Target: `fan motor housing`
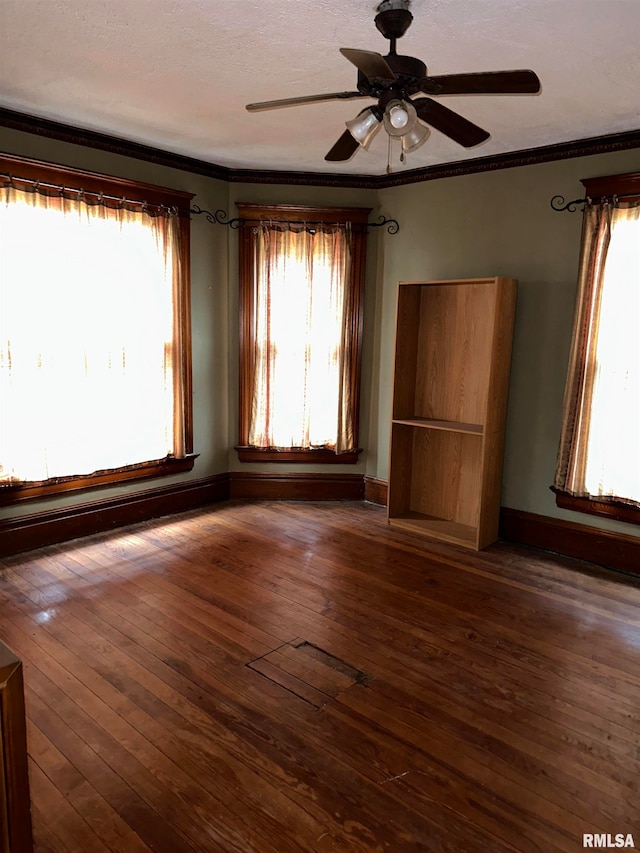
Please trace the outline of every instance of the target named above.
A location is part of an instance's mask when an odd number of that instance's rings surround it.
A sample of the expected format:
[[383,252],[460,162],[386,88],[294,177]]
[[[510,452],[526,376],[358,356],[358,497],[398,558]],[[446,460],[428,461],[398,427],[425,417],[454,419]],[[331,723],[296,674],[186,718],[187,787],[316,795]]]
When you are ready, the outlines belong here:
[[395,74],[402,80],[402,78],[413,78],[419,80],[427,75],[427,68],[424,62],[417,58],[390,53],[385,58],[386,62]]
[[369,78],[359,71],[357,87],[360,92],[380,98],[386,99],[396,97],[410,96],[422,90],[423,81],[427,74],[427,67],[424,62],[416,58],[391,53],[384,57],[387,63],[397,77],[393,82],[385,78]]

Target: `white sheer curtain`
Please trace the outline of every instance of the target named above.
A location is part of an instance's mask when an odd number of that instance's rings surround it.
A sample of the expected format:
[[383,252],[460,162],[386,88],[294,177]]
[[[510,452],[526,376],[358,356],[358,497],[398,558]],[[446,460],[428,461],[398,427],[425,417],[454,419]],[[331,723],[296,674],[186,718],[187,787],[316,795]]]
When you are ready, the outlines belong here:
[[315,231],[290,229],[266,224],[257,227],[255,262],[256,266],[254,382],[248,441],[249,446],[279,448],[329,448],[341,452],[353,449],[353,426],[347,416],[352,393],[348,354],[350,302],[353,298],[348,279],[350,256],[349,227],[318,227]]
[[174,301],[179,253],[175,217],[152,217],[141,209],[113,209],[75,199],[55,197],[8,188],[0,189],[0,482],[36,481],[95,472],[183,454],[182,427],[174,398],[175,362],[179,347],[174,328]]
[[583,250],[571,358],[565,398],[564,425],[554,486],[560,491],[579,497],[615,498],[640,506],[640,205],[590,205],[585,211],[583,234]]

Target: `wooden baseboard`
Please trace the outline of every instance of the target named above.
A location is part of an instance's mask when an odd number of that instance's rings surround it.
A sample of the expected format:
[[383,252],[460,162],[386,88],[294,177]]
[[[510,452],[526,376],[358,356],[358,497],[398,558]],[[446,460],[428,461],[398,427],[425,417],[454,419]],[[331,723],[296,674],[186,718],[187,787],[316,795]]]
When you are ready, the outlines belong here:
[[640,575],[640,539],[613,531],[609,531],[560,519],[502,507],[500,517],[500,536],[505,539],[584,560],[609,568]]
[[387,501],[388,485],[388,481],[368,476],[364,476],[364,500],[370,502],[383,506],[387,506]]
[[210,477],[146,490],[113,498],[99,500],[0,521],[0,557],[17,553],[120,527],[129,524],[191,509],[228,498],[229,494],[229,483],[227,473]]
[[[503,539],[595,563],[604,567],[640,575],[640,538],[560,519],[502,507],[500,514],[500,535]],[[384,506],[387,505],[388,484],[386,480],[365,476],[364,481],[365,500]]]
[[[387,481],[359,474],[278,473],[230,472],[196,480],[156,488],[112,498],[41,512],[0,521],[0,557],[66,541],[149,519],[193,509],[228,498],[271,500],[365,500],[384,506],[387,501]],[[640,538],[514,509],[502,507],[500,518],[500,536],[504,539],[588,561],[613,569],[640,574]]]
[[263,473],[237,471],[229,473],[229,492],[231,498],[277,500],[364,500],[364,480],[362,474],[276,473]]

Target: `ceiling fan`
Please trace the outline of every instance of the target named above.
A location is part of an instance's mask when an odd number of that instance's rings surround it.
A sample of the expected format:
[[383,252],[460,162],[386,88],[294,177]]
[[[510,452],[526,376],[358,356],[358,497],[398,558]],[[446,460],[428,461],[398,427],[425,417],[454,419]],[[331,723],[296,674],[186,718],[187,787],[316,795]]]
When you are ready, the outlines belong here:
[[347,129],[325,156],[324,160],[336,162],[349,160],[359,148],[368,149],[374,136],[383,125],[389,136],[400,140],[403,155],[420,147],[430,134],[427,124],[466,148],[485,142],[490,133],[428,96],[471,94],[537,94],[540,90],[540,80],[532,70],[516,70],[427,76],[427,67],[421,60],[396,53],[396,41],[404,35],[414,19],[409,9],[410,0],[382,0],[374,22],[377,28],[390,42],[390,52],[385,56],[373,51],[343,48],[339,51],[358,69],[357,90],[282,99],[248,104],[246,110],[253,112],[327,101],[374,98],[378,103],[364,109],[353,119],[346,122]]

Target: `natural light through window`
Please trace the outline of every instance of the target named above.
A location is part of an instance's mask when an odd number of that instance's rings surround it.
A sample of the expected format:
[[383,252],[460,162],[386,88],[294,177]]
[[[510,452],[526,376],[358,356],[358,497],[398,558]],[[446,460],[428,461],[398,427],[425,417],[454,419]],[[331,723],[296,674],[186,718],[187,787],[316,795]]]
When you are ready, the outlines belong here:
[[595,355],[595,369],[590,410],[585,483],[587,491],[592,495],[613,496],[640,501],[640,206],[618,212],[612,223],[610,241],[605,263]]
[[[254,419],[256,430],[252,437],[254,444],[267,440],[260,430],[269,425],[268,443],[279,447],[314,446],[335,447],[338,421],[339,387],[339,355],[342,320],[342,294],[344,283],[327,258],[299,259],[294,252],[276,259],[270,282],[270,300],[259,300],[257,335],[260,361],[271,359],[261,372],[268,372],[269,392],[260,397],[262,413]],[[271,403],[271,412],[265,412],[267,398]],[[308,286],[310,274],[313,278],[313,287]]]
[[617,520],[640,523],[640,493],[640,193],[635,192],[638,182],[634,174],[588,179],[583,181],[589,197],[583,212],[583,226],[573,331],[563,407],[562,429],[553,487],[558,507],[612,517]]
[[260,228],[257,237],[257,281],[255,305],[255,373],[248,444],[258,447],[289,448],[325,448],[335,450],[342,440],[340,408],[341,394],[345,392],[344,324],[348,292],[349,244],[346,228],[307,230],[274,229],[266,226]]
[[6,482],[38,481],[83,474],[164,458],[175,451],[173,366],[174,342],[173,269],[175,248],[169,228],[140,210],[108,209],[101,205],[91,206],[77,200],[50,200],[37,194],[14,191],[0,197],[0,479]]

